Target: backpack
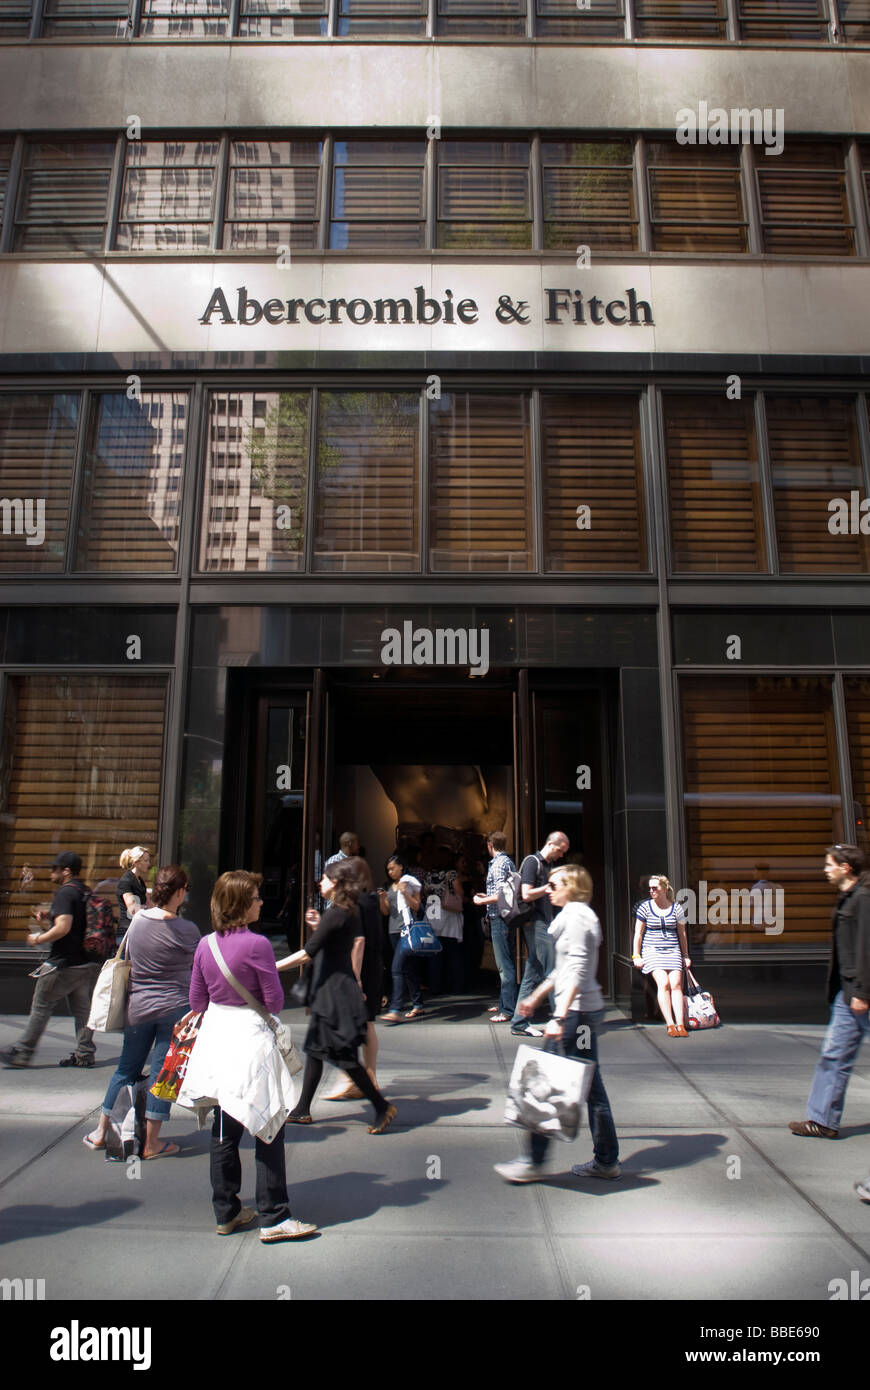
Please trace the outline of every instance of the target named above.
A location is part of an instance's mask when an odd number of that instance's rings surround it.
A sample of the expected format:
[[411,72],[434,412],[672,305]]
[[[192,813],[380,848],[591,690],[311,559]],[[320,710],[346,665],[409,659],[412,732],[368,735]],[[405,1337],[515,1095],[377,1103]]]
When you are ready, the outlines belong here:
[[[502,883],[499,887],[496,908],[498,914],[507,925],[531,913],[535,904],[524,902],[522,896],[522,880],[520,871],[514,870]],[[539,858],[535,855],[530,857]]]
[[95,961],[104,961],[114,954],[116,946],[116,928],[113,907],[110,900],[87,890],[84,897],[86,916],[86,923],[82,943],[82,950]]

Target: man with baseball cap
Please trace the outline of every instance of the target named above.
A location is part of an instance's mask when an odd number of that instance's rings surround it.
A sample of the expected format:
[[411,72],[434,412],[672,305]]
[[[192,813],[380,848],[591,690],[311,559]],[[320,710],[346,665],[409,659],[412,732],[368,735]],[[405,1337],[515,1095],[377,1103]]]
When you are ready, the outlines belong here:
[[92,993],[100,968],[84,951],[82,946],[86,925],[86,899],[88,890],[80,877],[81,857],[72,851],[64,851],[55,858],[50,872],[56,891],[49,913],[39,909],[34,915],[40,923],[51,920],[48,930],[31,932],[27,938],[30,945],[52,944],[48,958],[34,973],[37,979],[27,1026],[18,1043],[0,1052],[0,1062],[11,1067],[25,1067],[29,1064],[56,1005],[66,997],[70,1001],[77,1029],[75,1051],[58,1065],[66,1066],[94,1067],[95,1052],[92,1030],[86,1027]]

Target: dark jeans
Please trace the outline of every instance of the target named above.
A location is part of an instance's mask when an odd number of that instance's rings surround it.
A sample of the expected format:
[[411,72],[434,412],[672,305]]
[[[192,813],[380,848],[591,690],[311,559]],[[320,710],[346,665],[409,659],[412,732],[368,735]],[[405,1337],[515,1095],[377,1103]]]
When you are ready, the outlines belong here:
[[392,994],[389,1005],[389,1012],[400,1012],[404,1006],[406,993],[410,995],[411,1003],[414,1008],[422,1007],[422,995],[420,987],[420,961],[409,949],[407,936],[398,935],[396,941],[392,965]]
[[134,1085],[153,1046],[145,1113],[146,1119],[163,1121],[169,1117],[172,1103],[157,1098],[151,1094],[150,1088],[156,1081],[166,1057],[175,1024],[189,1012],[189,1004],[183,1004],[168,1012],[140,1023],[125,1026],[122,1049],[117,1068],[108,1086],[102,1105],[102,1114],[111,1115],[118,1094],[124,1085]]
[[[241,1123],[215,1106],[210,1161],[214,1213],[219,1225],[231,1221],[242,1208],[238,1195],[242,1179],[239,1145],[245,1130]],[[255,1139],[256,1187],[256,1206],[264,1226],[278,1225],[291,1216],[286,1183],[284,1126],[270,1144]]]
[[500,916],[489,917],[494,958],[500,979],[500,990],[499,1003],[501,1012],[513,1016],[516,1007],[518,989],[515,962],[516,928],[514,923],[506,924]]
[[549,936],[547,923],[541,920],[521,924],[527,951],[527,960],[517,999],[517,1004],[511,1023],[511,1031],[524,1032],[529,1020],[519,1013],[518,1005],[540,985],[545,976],[551,972],[555,964],[555,944]]
[[[567,1014],[563,1027],[562,1048],[565,1056],[573,1060],[588,1059],[596,1063],[587,1104],[588,1117],[595,1159],[604,1166],[611,1166],[618,1161],[619,1147],[610,1105],[598,1064],[597,1034],[604,1017],[604,1009],[588,1013],[574,1011]],[[550,1141],[547,1136],[533,1133],[529,1136],[531,1161],[537,1166],[544,1163]],[[578,1047],[578,1029],[584,1026],[589,1028],[588,1047]],[[558,1040],[548,1040],[543,1050],[553,1052],[560,1051]]]
[[429,958],[428,963],[428,981],[430,990],[433,995],[440,994],[450,995],[463,993],[464,987],[463,941],[441,936],[439,938],[442,948],[440,953]]

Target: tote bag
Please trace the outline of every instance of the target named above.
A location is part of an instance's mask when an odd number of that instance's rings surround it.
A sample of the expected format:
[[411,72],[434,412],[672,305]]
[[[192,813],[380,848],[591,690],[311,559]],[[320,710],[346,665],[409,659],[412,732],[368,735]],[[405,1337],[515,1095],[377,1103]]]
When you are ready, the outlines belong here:
[[92,995],[90,1011],[87,1026],[96,1032],[124,1032],[127,1002],[132,964],[125,952],[129,933],[126,933],[119,946],[116,954],[103,964]]
[[580,1126],[583,1108],[590,1091],[595,1063],[589,1060],[568,1058],[522,1044],[517,1051],[505,1105],[505,1122],[545,1136],[570,1142],[575,1139]]

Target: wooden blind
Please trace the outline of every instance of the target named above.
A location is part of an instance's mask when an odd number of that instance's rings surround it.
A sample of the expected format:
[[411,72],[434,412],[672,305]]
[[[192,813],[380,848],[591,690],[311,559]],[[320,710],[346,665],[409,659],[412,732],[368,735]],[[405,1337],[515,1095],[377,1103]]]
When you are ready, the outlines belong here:
[[638,242],[638,217],[635,203],[631,143],[627,141],[562,142],[545,142],[541,145],[544,221],[544,244],[547,249],[572,249],[582,244],[601,251],[636,250]]
[[425,141],[389,141],[336,141],[334,147],[330,246],[334,249],[414,248],[425,244],[425,206],[424,177]]
[[0,0],[0,37],[27,37],[30,30],[32,7],[32,0]]
[[727,892],[749,890],[759,880],[780,885],[784,891],[784,932],[770,936],[748,910],[741,909],[730,924],[690,928],[692,939],[705,938],[709,945],[784,945],[823,942],[828,940],[832,894],[820,870],[825,845],[842,838],[838,764],[829,678],[811,677],[681,679],[681,694],[688,887],[696,891],[699,880]]
[[[550,572],[601,572],[640,571],[647,569],[638,399],[627,395],[546,395],[541,396],[544,512],[544,566]],[[577,510],[583,506],[591,509],[588,516]]]
[[[780,568],[787,573],[864,573],[870,569],[870,536],[852,533],[853,489],[865,498],[854,400],[850,399],[767,396],[766,413]],[[841,498],[840,516],[849,511],[849,529],[842,534],[829,503]]]
[[438,141],[438,160],[437,245],[447,248],[510,249],[530,248],[532,235],[529,161],[530,149],[528,141],[469,141]]
[[854,225],[850,215],[846,184],[843,147],[839,142],[791,142],[787,140],[781,155],[769,157],[756,147],[754,154],[762,220],[764,249],[768,252],[787,255],[855,255]]
[[677,572],[722,572],[763,571],[766,565],[754,415],[751,400],[729,401],[722,396],[666,394],[663,398],[665,442],[669,489],[673,568]]
[[870,680],[866,677],[845,677],[844,681],[852,786],[856,824],[856,842],[867,854],[870,849],[868,838],[868,815],[870,811]]
[[206,140],[127,141],[119,221],[116,238],[116,249],[130,251],[179,251],[206,250],[209,245],[214,214],[214,198],[218,141]]
[[123,37],[127,35],[130,22],[130,0],[45,0],[42,29],[43,36],[70,37],[80,35],[91,37]]
[[681,38],[722,40],[726,37],[727,15],[724,0],[635,0],[635,27],[637,36],[641,38]]
[[230,165],[227,191],[224,247],[233,250],[277,249],[281,245],[309,249],[316,246],[319,202],[318,195],[322,143],[318,141],[279,141],[233,140],[230,144]]
[[742,195],[739,151],[729,146],[705,147],[679,145],[674,141],[650,140],[647,145],[647,172],[653,250],[683,252],[741,252],[747,249],[747,224]]
[[575,0],[537,0],[535,15],[535,32],[538,37],[599,38],[609,37],[624,38],[625,28],[623,0],[591,0],[587,9],[579,10]]
[[526,0],[438,0],[437,13],[437,33],[443,36],[468,38],[502,35],[524,36],[526,31]]
[[533,541],[530,481],[529,399],[525,393],[505,395],[450,392],[430,404],[430,563],[438,571],[530,571],[533,567]]
[[84,468],[75,568],[84,571],[150,572],[171,571],[176,567],[179,515],[188,397],[185,391],[168,392],[142,392],[141,399],[128,400],[126,393],[106,393],[93,398]]
[[[80,401],[79,394],[53,394],[0,393],[0,494],[9,507],[0,507],[0,575],[21,572],[61,572],[64,568]],[[41,542],[37,539],[41,528],[45,535]],[[44,524],[39,528],[40,513]]]
[[92,886],[105,877],[119,878],[118,858],[122,849],[137,842],[156,850],[162,773],[166,683],[164,677],[62,674],[11,677],[5,718],[0,851],[2,895],[0,926],[6,939],[22,939],[33,909],[54,896],[48,870],[54,857],[63,850],[73,850],[83,858],[82,877]]
[[837,0],[837,9],[841,32],[846,41],[862,41],[870,38],[870,0]]
[[325,36],[327,29],[328,0],[241,0],[238,28],[238,36],[265,40],[298,37]]
[[216,391],[210,395],[208,435],[200,542],[200,568],[207,571],[299,571],[303,565],[310,392]]
[[320,397],[317,446],[317,473],[315,515],[314,569],[322,571],[407,571],[419,569],[419,394],[408,392],[323,392]]
[[103,249],[108,212],[108,196],[115,148],[113,141],[34,141],[26,147],[17,210],[13,249],[27,251],[57,250],[98,252]]
[[764,40],[780,42],[800,42],[823,41],[828,37],[828,21],[824,0],[738,0],[738,15],[740,36],[745,39]]
[[428,6],[427,0],[340,0],[338,16],[338,35],[343,36],[384,36],[425,35]]
[[[870,143],[860,146],[861,165],[863,176],[863,183],[865,198],[865,203],[868,219],[870,219]],[[868,8],[870,8],[870,0],[868,0]]]
[[[0,141],[0,226],[2,226],[6,204],[6,198],[13,147],[13,140],[5,139]],[[0,25],[0,36],[4,32]]]
[[179,38],[221,38],[229,35],[229,0],[143,0],[140,34],[148,36],[156,36],[168,39]]

